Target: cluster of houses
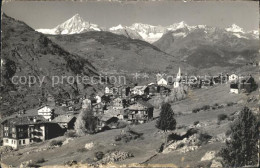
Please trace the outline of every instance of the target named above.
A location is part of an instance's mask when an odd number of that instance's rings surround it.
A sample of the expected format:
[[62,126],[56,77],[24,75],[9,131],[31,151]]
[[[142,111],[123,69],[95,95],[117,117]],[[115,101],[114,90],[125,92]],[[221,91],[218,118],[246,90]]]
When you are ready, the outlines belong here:
[[249,75],[245,77],[241,77],[235,74],[233,74],[229,76],[230,88],[230,93],[238,94],[241,93],[249,93],[253,91],[257,88],[257,85],[254,78],[250,75]]
[[[116,128],[119,121],[131,124],[144,123],[153,119],[154,106],[149,103],[149,99],[156,95],[165,96],[169,95],[171,91],[183,85],[187,85],[191,87],[203,87],[213,85],[222,81],[230,81],[230,93],[238,93],[243,89],[252,91],[254,80],[251,76],[240,81],[239,83],[239,77],[235,74],[222,76],[221,74],[218,78],[212,78],[207,82],[201,79],[195,77],[185,81],[180,69],[172,83],[165,79],[160,75],[157,76],[157,83],[151,83],[143,86],[135,85],[106,86],[103,91],[103,93],[99,93],[88,96],[84,96],[83,98],[64,100],[55,100],[52,96],[48,96],[47,100],[54,103],[54,105],[43,105],[37,109],[37,115],[27,116],[24,110],[18,111],[18,116],[7,118],[1,122],[2,127],[3,143],[4,146],[9,146],[16,148],[36,142],[39,142],[59,136],[63,135],[68,129],[74,129],[74,125],[78,112],[85,109],[91,109],[97,121],[97,131]],[[59,109],[67,109],[63,111]],[[252,83],[252,85],[245,83]]]

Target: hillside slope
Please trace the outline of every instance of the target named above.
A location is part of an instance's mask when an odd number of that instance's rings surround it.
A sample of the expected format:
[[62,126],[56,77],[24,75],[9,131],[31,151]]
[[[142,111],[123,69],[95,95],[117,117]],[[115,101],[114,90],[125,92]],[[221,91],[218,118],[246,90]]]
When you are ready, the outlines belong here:
[[122,35],[118,35],[108,32],[102,31],[100,32],[88,32],[80,34],[68,35],[49,35],[49,40],[50,39],[73,53],[77,54],[92,61],[93,65],[103,72],[108,73],[120,73],[151,72],[168,71],[170,72],[173,71],[177,72],[178,67],[186,67],[186,70],[192,69],[192,67],[180,62],[173,56],[165,53],[156,47],[144,41],[128,38]]
[[[81,75],[92,76],[98,73],[97,71],[88,60],[76,55],[73,55],[66,51],[56,44],[51,41],[44,35],[35,31],[24,23],[9,17],[4,14],[2,17],[2,42],[3,77],[3,81],[1,89],[1,103],[0,108],[1,113],[10,113],[22,108],[27,108],[35,106],[41,101],[45,99],[48,93],[58,96],[66,95],[68,97],[72,97],[82,93],[85,87],[86,90],[89,86],[80,86],[76,84],[70,85],[67,81],[52,88],[52,76],[76,76],[77,74]],[[37,83],[31,86],[28,85],[28,76],[33,76],[37,78]],[[15,82],[19,82],[15,85],[12,81],[12,76],[18,76]],[[40,84],[40,79],[45,79],[41,88]],[[21,82],[16,81],[23,76],[25,77]]]

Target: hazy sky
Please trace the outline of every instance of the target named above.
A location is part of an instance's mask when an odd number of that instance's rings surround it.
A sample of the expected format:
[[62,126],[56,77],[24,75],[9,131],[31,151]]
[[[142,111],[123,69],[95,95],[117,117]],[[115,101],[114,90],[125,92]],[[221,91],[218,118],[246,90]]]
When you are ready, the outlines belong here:
[[129,2],[125,3],[113,2],[59,2],[12,2],[4,3],[2,9],[6,14],[17,19],[25,22],[30,26],[36,29],[39,28],[52,28],[72,17],[74,15],[78,13],[84,20],[89,21],[103,27],[107,27],[115,26],[119,24],[127,25],[128,26],[134,23],[138,22],[155,25],[162,25],[164,26],[183,21],[190,25],[194,25],[203,24],[211,26],[227,27],[234,23],[247,30],[256,30],[259,26],[259,9],[258,2],[185,2]]

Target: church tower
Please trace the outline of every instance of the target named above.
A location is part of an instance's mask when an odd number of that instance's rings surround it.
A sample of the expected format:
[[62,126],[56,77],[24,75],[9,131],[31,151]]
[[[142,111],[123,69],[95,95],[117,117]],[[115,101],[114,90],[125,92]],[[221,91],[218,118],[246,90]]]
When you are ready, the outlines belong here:
[[176,81],[174,83],[174,88],[178,88],[180,86],[181,76],[181,71],[179,66],[179,70],[176,76]]

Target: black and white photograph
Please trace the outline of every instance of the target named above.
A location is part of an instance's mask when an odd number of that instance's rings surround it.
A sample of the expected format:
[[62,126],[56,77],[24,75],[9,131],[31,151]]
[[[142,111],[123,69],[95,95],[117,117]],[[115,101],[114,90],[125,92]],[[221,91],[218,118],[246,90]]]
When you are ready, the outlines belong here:
[[49,0],[43,1],[3,0],[1,4],[0,127],[0,168],[25,168],[29,167],[58,168],[68,167],[81,168],[153,167],[170,168],[218,168],[259,167],[260,159],[260,88],[259,1],[214,0],[204,1],[180,0],[175,1],[165,0]]

